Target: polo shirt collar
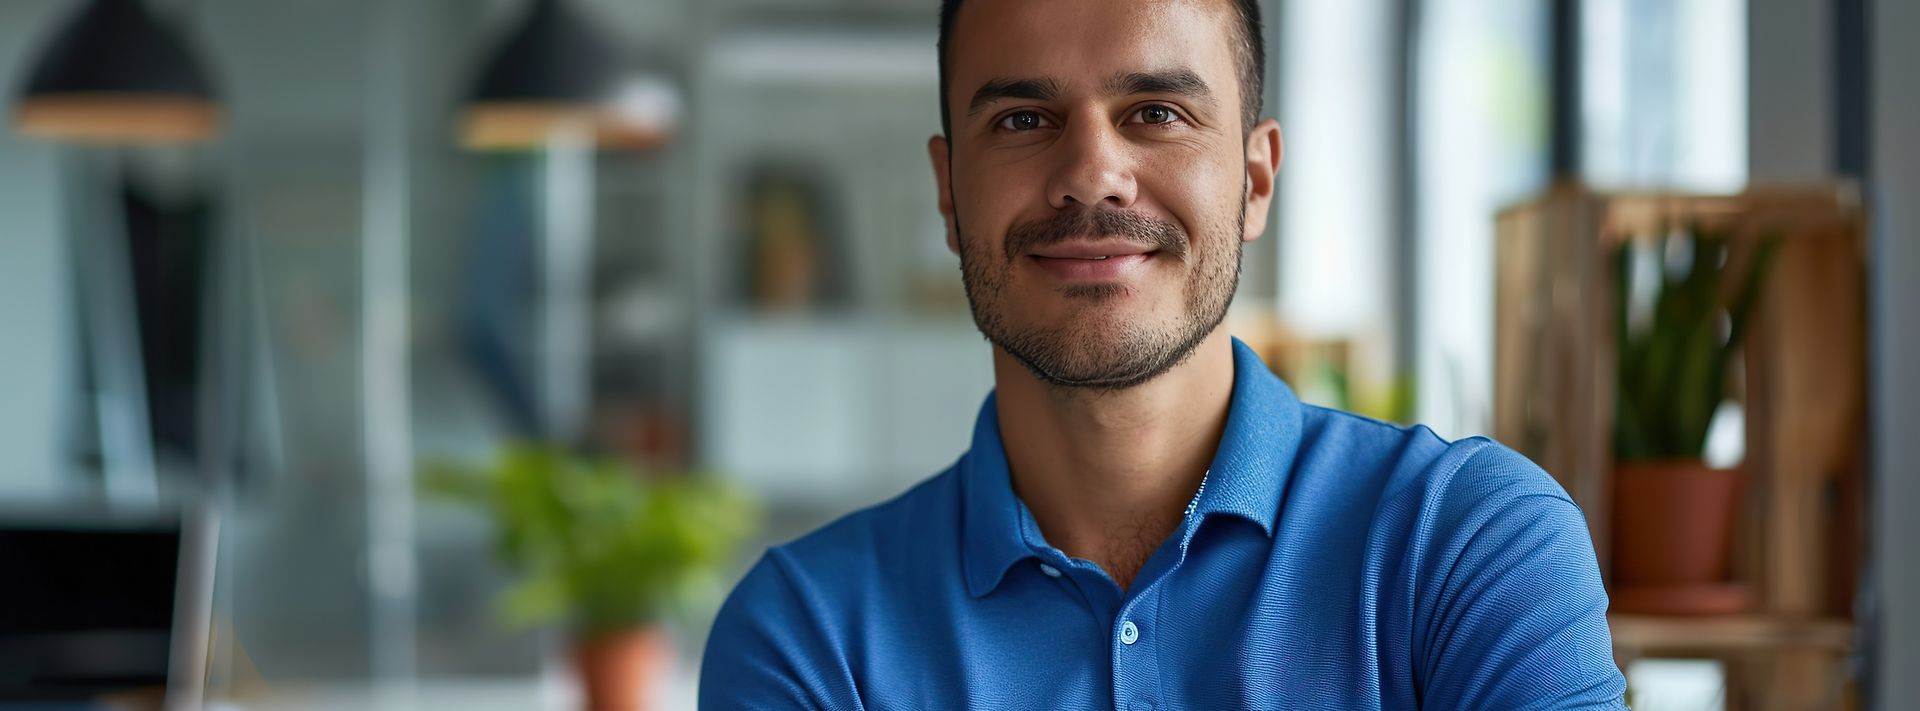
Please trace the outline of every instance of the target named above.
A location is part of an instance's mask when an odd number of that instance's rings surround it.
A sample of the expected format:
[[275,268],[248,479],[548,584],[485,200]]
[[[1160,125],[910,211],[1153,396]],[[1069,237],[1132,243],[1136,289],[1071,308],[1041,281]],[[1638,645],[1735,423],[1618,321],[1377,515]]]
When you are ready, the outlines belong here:
[[[1272,373],[1253,350],[1238,339],[1233,339],[1234,381],[1227,421],[1205,480],[1179,535],[1190,537],[1200,521],[1217,514],[1241,517],[1255,524],[1270,538],[1302,430],[1301,405],[1288,386]],[[970,450],[959,465],[963,512],[962,566],[970,594],[977,598],[994,590],[1011,566],[1036,554],[1044,543],[1027,507],[1014,496],[998,422],[995,395],[990,394],[980,410]]]

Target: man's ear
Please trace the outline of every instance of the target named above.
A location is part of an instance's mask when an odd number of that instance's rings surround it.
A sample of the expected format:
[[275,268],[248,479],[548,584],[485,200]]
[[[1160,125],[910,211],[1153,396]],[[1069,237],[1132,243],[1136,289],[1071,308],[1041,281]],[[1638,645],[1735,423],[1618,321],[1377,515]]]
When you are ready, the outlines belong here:
[[946,137],[937,134],[929,138],[927,148],[937,187],[937,205],[946,225],[946,239],[949,249],[957,255],[959,250],[950,182],[950,146]]
[[1282,130],[1276,120],[1269,118],[1257,124],[1249,134],[1246,147],[1245,229],[1242,239],[1247,242],[1255,241],[1265,231],[1275,190],[1277,172],[1284,155]]

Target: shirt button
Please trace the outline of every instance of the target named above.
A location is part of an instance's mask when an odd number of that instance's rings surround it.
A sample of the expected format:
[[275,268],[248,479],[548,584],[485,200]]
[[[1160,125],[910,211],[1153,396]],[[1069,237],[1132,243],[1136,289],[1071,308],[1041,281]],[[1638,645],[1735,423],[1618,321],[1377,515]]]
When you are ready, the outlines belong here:
[[1055,567],[1045,563],[1041,563],[1039,566],[1040,570],[1047,576],[1057,578],[1062,575],[1061,571]]
[[1139,632],[1137,627],[1132,621],[1127,621],[1123,623],[1120,633],[1120,638],[1123,644],[1130,645],[1134,644],[1139,638]]

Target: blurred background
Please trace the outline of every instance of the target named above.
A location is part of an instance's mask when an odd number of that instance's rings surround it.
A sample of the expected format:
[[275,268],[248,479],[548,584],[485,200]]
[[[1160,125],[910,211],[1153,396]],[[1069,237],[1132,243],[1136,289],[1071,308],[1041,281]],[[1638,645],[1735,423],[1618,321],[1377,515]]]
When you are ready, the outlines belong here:
[[[644,668],[660,708],[690,708],[707,627],[727,588],[763,550],[931,477],[961,454],[992,375],[942,232],[923,141],[938,130],[934,0],[3,0],[0,15],[0,421],[0,588],[0,700],[68,701],[207,680],[191,702],[219,708],[573,708],[608,694],[575,667]],[[1916,522],[1920,360],[1920,85],[1912,81],[1920,6],[1905,0],[1267,0],[1268,111],[1288,136],[1272,230],[1249,247],[1230,324],[1310,401],[1432,427],[1447,438],[1492,434],[1546,465],[1586,510],[1613,596],[1617,650],[1640,708],[1909,708],[1919,704],[1920,593]],[[588,642],[639,633],[609,655]]]

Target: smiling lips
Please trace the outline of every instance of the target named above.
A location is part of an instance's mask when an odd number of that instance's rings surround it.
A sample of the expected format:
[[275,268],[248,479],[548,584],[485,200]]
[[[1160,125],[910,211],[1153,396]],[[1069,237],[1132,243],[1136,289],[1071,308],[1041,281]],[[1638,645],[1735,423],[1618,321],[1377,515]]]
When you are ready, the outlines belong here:
[[1109,281],[1121,278],[1140,268],[1158,252],[1151,247],[1134,242],[1106,240],[1094,242],[1080,241],[1057,244],[1038,250],[1026,257],[1054,277],[1067,281]]

